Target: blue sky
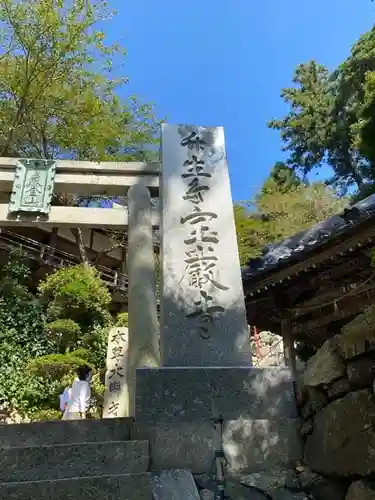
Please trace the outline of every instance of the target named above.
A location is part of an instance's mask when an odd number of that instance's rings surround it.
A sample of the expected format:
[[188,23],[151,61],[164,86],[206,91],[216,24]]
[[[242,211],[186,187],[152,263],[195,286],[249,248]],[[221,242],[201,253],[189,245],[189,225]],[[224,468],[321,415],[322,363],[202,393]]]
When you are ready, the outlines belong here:
[[278,133],[266,128],[267,119],[283,116],[287,109],[279,97],[280,89],[290,84],[294,69],[298,63],[314,59],[332,69],[348,55],[351,45],[374,23],[375,5],[369,0],[200,0],[179,1],[173,0],[135,0],[128,2],[121,0],[109,0],[110,5],[119,11],[119,15],[105,27],[110,37],[122,40],[128,52],[124,70],[131,80],[131,91],[155,104],[158,117],[166,117],[170,123],[183,123],[201,125],[223,125],[225,131],[233,197],[236,201],[249,199],[261,185],[275,161],[283,159]]

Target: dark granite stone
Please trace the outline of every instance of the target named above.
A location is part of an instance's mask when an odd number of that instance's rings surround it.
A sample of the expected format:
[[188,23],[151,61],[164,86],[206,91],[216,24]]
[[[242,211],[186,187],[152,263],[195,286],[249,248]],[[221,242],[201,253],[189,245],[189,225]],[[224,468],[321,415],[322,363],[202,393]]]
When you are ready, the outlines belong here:
[[320,390],[314,387],[309,387],[307,388],[308,398],[309,403],[310,401],[312,411],[314,414],[318,411],[320,410],[328,404],[328,398],[326,394]]
[[17,483],[6,483],[0,484],[0,498],[10,500],[123,500],[152,500],[152,490],[150,474],[144,473],[142,474],[136,474],[92,477],[78,478],[59,480]]
[[[261,420],[251,420],[239,419],[225,422],[223,439],[229,472],[234,475],[261,470],[269,470],[279,466],[283,468],[292,466],[302,458],[302,447],[299,434],[300,424],[299,419]],[[133,439],[147,439],[150,443],[151,469],[157,471],[174,468],[191,470],[195,474],[201,474],[209,471],[213,461],[215,449],[219,448],[220,440],[219,431],[209,422],[178,422],[159,422],[152,424],[137,423],[134,427]]]
[[328,396],[331,400],[340,398],[341,397],[347,394],[351,390],[351,386],[348,378],[346,377],[338,380],[334,382],[328,387],[327,392]]
[[157,369],[141,368],[137,370],[136,411],[136,423],[145,422],[152,423],[161,421],[168,422],[178,421],[183,422],[206,421],[221,413],[226,420],[247,419],[262,419],[295,418],[297,413],[292,380],[290,372],[287,368],[272,368],[262,369],[243,367],[169,367]]
[[133,428],[132,439],[148,440],[150,444],[150,455],[151,459],[150,464],[151,470],[158,471],[165,469],[188,469],[196,473],[206,472],[210,468],[214,453],[220,444],[220,438],[219,434],[211,422],[206,421],[204,422],[160,422],[147,424],[141,423],[136,423]]
[[154,476],[152,481],[153,483],[153,500],[200,500],[200,496],[192,474],[189,470],[173,469],[171,470],[164,470]]
[[96,420],[91,419],[72,421],[53,421],[22,424],[0,425],[0,448],[19,446],[30,446],[48,444],[59,444],[87,442],[121,441],[129,439],[130,429],[133,423],[133,418],[115,418]]
[[350,385],[357,389],[362,389],[371,388],[374,380],[375,364],[373,360],[366,357],[355,359],[350,361],[347,366],[347,373]]
[[313,419],[309,419],[304,422],[303,423],[301,427],[300,432],[301,436],[306,436],[312,433],[313,431]]
[[306,390],[307,396],[307,400],[306,404],[302,407],[301,411],[301,415],[304,420],[306,420],[315,414],[320,410],[327,405],[329,401],[327,395],[320,390],[315,387],[307,387]]
[[70,478],[84,476],[92,476],[113,474],[140,473],[148,471],[149,461],[149,443],[145,441],[131,441],[119,442],[114,441],[102,443],[84,443],[61,445],[50,445],[26,447],[19,447],[0,449],[0,482],[36,481],[41,480]]

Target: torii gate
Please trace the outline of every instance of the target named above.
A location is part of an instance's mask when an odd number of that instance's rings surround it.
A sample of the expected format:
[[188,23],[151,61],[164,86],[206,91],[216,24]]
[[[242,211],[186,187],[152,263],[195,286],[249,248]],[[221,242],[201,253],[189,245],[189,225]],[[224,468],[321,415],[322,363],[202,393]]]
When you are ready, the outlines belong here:
[[[121,414],[108,415],[108,407],[105,416],[124,416],[132,412],[133,400],[135,388],[135,371],[138,366],[159,366],[158,329],[156,298],[155,267],[153,249],[152,229],[159,226],[159,213],[151,204],[151,196],[158,196],[160,166],[156,163],[126,162],[109,162],[97,163],[85,161],[0,158],[0,227],[10,226],[43,228],[50,227],[123,229],[128,228],[128,249],[127,264],[129,281],[128,296],[129,324],[129,337],[126,341],[127,355],[117,361],[122,364],[125,387],[121,387],[122,397]],[[128,196],[128,207],[106,208],[94,208],[63,206],[50,206],[54,194],[73,194],[79,196]],[[107,397],[107,406],[114,403]]]
[[[81,228],[80,227],[122,229],[128,226],[128,213],[125,207],[123,211],[109,208],[96,208],[51,206],[52,195],[69,193],[84,196],[100,195],[105,196],[126,196],[130,187],[137,185],[147,188],[152,196],[158,196],[160,166],[156,163],[126,162],[109,162],[97,163],[84,161],[0,158],[0,193],[11,193],[9,203],[0,203],[0,227],[9,226],[61,226]],[[155,210],[152,214],[152,224],[157,227],[159,223],[159,215]]]

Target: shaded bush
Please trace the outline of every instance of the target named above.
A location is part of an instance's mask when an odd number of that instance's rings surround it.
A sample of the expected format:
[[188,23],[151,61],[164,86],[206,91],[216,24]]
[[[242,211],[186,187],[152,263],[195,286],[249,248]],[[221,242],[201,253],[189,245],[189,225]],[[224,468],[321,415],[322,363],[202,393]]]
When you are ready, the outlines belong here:
[[35,412],[32,417],[32,421],[44,421],[59,420],[62,418],[62,414],[59,410],[49,408],[51,409],[42,409]]
[[82,331],[88,331],[96,325],[105,325],[111,323],[111,317],[108,309],[111,302],[111,296],[101,279],[96,269],[85,264],[75,266],[59,270],[52,274],[46,277],[44,281],[40,283],[39,288],[40,298],[47,306],[47,315],[49,320],[69,318],[80,324]]
[[128,312],[123,312],[118,314],[116,319],[115,326],[120,327],[128,327],[129,320],[128,319]]
[[76,356],[72,353],[68,353],[66,354],[52,354],[36,358],[29,361],[26,368],[29,374],[41,377],[46,377],[56,379],[75,372],[80,366],[86,365],[93,369],[93,368],[88,361]]
[[46,330],[49,337],[52,338],[58,347],[60,353],[64,353],[68,350],[74,349],[82,332],[80,326],[74,321],[70,319],[58,319],[54,321],[46,324]]

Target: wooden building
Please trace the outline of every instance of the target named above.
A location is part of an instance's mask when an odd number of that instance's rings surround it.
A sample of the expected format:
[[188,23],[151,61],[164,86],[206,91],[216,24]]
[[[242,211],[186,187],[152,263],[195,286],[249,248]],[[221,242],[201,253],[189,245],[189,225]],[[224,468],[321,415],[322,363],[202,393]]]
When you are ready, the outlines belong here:
[[375,269],[371,264],[375,239],[375,194],[346,209],[341,213],[326,220],[277,244],[265,249],[262,256],[251,260],[243,270],[243,281],[248,319],[249,323],[261,330],[268,330],[283,335],[285,344],[291,349],[294,341],[302,341],[304,345],[316,349],[327,339],[338,333],[343,326],[375,301]]

